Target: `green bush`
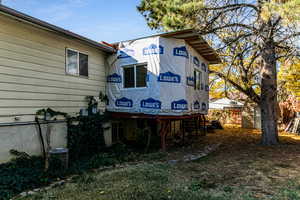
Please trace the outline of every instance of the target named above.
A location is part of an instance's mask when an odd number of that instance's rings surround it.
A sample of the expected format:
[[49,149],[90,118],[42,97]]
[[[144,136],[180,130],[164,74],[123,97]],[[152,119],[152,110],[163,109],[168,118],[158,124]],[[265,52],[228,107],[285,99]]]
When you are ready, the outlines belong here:
[[53,180],[51,175],[46,173],[43,171],[44,163],[43,159],[38,157],[32,157],[30,158],[18,158],[13,160],[12,162],[0,165],[0,200],[4,200],[9,199],[15,195],[23,191],[32,189],[33,188],[40,187],[48,184]]
[[106,119],[106,115],[100,115],[99,113],[87,116],[80,116],[68,119],[68,147],[71,160],[75,160],[80,157],[84,157],[93,155],[98,153],[102,151],[105,146],[102,125]]

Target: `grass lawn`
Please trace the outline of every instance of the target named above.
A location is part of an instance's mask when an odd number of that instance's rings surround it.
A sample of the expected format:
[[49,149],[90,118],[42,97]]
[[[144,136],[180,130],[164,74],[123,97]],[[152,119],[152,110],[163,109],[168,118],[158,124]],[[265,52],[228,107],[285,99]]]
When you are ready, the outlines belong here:
[[300,199],[300,136],[287,135],[282,133],[280,136],[281,144],[277,146],[266,147],[258,145],[261,134],[257,131],[230,127],[223,130],[208,134],[205,138],[201,138],[197,143],[188,148],[172,151],[168,154],[167,159],[179,158],[186,154],[200,149],[209,144],[222,143],[217,151],[202,159],[193,162],[185,163],[180,162],[173,165],[167,164],[167,162],[152,163],[146,162],[124,168],[116,169],[105,171],[96,171],[87,173],[75,178],[70,182],[64,185],[22,199],[58,199],[65,200],[69,199],[102,200],[187,200],[232,200],[236,199],[247,200],[256,199],[293,200]]

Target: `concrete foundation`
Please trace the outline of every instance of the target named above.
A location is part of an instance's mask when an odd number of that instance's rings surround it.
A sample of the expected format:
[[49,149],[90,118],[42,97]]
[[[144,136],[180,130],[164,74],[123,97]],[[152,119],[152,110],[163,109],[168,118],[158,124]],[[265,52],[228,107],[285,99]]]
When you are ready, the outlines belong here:
[[[38,130],[37,125],[33,123],[30,124],[2,126],[0,124],[0,163],[8,162],[14,157],[8,152],[13,149],[21,152],[25,152],[30,155],[42,155],[42,146]],[[52,128],[51,135],[51,148],[67,147],[67,126],[66,122],[56,122],[51,124]],[[46,137],[47,124],[41,124],[42,130],[44,141]],[[47,144],[45,140],[45,145]]]

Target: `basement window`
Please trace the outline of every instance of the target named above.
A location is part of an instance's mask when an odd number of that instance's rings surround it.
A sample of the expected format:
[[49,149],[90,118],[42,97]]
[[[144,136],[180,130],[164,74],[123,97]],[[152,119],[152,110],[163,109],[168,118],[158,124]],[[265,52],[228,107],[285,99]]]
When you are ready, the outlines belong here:
[[125,66],[123,68],[124,86],[124,88],[142,88],[147,86],[147,64],[135,64],[137,65],[133,65]]
[[67,49],[66,52],[66,73],[70,75],[88,77],[88,55],[75,50],[69,49]]

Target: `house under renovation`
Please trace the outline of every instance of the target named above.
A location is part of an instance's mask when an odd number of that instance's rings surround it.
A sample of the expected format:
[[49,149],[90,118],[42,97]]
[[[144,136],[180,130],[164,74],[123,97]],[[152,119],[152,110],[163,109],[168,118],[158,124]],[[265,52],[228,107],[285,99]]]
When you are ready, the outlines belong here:
[[[74,116],[87,107],[86,96],[98,97],[101,92],[107,95],[108,99],[107,105],[103,102],[99,102],[98,109],[102,111],[109,111],[114,119],[112,129],[113,140],[117,140],[121,136],[130,141],[136,138],[138,132],[156,133],[161,139],[162,148],[166,148],[166,133],[174,134],[179,131],[198,130],[200,125],[204,123],[208,108],[208,72],[209,64],[219,63],[220,59],[214,50],[194,30],[186,30],[157,35],[118,43],[110,45],[97,42],[4,6],[0,4],[0,149],[0,163],[10,160],[9,150],[13,149],[33,155],[41,154],[41,143],[38,132],[36,119],[37,111],[48,108],[66,113]],[[51,147],[66,147],[67,126],[64,118],[59,118],[54,121],[42,122],[40,128],[44,134],[47,128],[47,124],[51,123],[52,128],[51,141]]]
[[[107,106],[107,110],[112,113],[115,118],[123,118],[119,122],[126,136],[134,138],[147,126],[153,128],[152,133],[158,128],[161,139],[162,148],[166,149],[165,142],[166,134],[179,131],[183,134],[186,132],[200,131],[203,127],[208,110],[209,88],[208,84],[209,64],[215,64],[221,61],[213,49],[194,30],[184,30],[136,39],[114,44],[119,51],[108,58],[109,65],[106,89],[109,101]],[[140,120],[129,120],[138,118]]]

